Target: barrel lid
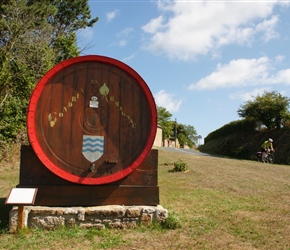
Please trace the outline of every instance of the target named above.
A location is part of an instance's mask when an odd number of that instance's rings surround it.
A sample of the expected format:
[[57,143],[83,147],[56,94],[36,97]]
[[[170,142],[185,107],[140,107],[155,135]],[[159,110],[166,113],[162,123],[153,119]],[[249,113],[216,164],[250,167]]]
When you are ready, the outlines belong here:
[[48,169],[58,176],[68,181],[80,184],[93,185],[112,183],[125,177],[135,170],[145,159],[148,155],[154,142],[157,126],[157,114],[155,102],[151,92],[146,83],[138,73],[130,67],[122,62],[112,58],[96,55],[89,55],[72,58],[61,62],[45,74],[36,86],[32,94],[28,108],[27,123],[28,136],[31,144],[37,156]]

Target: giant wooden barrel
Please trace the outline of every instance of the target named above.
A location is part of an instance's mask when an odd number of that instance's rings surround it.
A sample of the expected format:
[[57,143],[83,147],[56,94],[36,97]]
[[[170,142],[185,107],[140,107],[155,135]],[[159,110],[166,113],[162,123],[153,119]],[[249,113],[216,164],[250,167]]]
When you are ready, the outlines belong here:
[[64,61],[52,68],[37,84],[32,94],[28,108],[27,127],[29,139],[34,151],[43,164],[56,175],[68,181],[80,184],[93,185],[112,183],[125,177],[135,170],[145,159],[152,147],[155,137],[157,126],[157,113],[154,99],[146,83],[137,72],[127,65],[115,59],[102,56],[91,55],[72,58]]

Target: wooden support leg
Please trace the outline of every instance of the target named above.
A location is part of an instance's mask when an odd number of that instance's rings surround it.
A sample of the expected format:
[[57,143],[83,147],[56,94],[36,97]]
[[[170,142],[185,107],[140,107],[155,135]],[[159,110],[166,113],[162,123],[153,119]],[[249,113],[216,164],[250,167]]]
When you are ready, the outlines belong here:
[[18,208],[18,220],[17,229],[20,230],[24,228],[24,207],[23,205],[19,205]]

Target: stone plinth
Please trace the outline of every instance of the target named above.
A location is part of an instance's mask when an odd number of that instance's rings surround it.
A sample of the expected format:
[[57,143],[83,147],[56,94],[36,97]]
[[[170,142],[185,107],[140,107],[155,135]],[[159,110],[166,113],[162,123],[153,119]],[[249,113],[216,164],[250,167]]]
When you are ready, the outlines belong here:
[[[154,220],[161,221],[168,217],[168,211],[159,205],[155,206],[128,206],[112,205],[110,206],[78,207],[56,207],[34,206],[24,206],[25,222],[24,220],[25,227],[32,228],[42,228],[48,230],[53,230],[60,226],[65,226],[69,227],[78,226],[82,228],[96,228],[100,229],[109,228],[118,228],[122,229],[127,228],[133,228],[140,224],[150,225]],[[10,232],[15,232],[17,229],[17,225],[18,207],[13,207],[9,215],[9,224]]]

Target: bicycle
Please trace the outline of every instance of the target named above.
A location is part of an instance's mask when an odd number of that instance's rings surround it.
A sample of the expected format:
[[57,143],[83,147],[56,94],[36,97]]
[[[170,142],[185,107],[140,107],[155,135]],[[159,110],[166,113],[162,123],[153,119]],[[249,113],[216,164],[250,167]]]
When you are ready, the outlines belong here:
[[266,153],[264,159],[264,161],[262,161],[262,152],[258,152],[257,151],[256,156],[258,160],[258,162],[261,162],[273,164],[275,160],[275,157],[273,153],[275,151],[269,150],[266,152],[264,153]]

